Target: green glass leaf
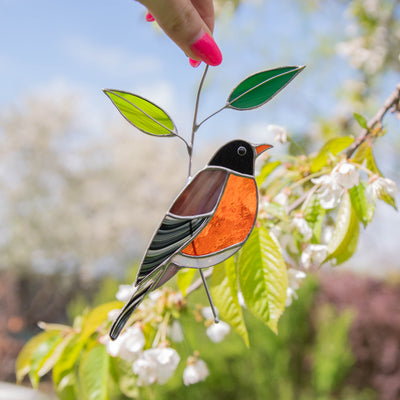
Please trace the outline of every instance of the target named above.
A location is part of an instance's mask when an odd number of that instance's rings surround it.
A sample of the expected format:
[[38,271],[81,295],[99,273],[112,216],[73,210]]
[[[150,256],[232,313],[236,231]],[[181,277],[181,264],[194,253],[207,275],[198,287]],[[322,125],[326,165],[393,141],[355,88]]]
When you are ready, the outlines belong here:
[[354,138],[347,136],[336,138],[330,140],[326,142],[312,162],[310,170],[313,173],[320,171],[323,167],[327,165],[329,160],[330,156],[334,156],[341,152],[353,143]]
[[360,126],[365,129],[368,129],[368,124],[366,118],[361,115],[357,113],[353,113],[353,115],[355,119]]
[[179,289],[184,297],[186,296],[187,289],[188,289],[192,282],[194,276],[196,272],[196,269],[192,268],[183,268],[185,269],[180,269],[177,275],[177,284]]
[[105,400],[109,398],[107,385],[109,365],[109,356],[104,345],[100,344],[90,348],[89,350],[85,352],[79,366],[79,380],[84,400]]
[[246,304],[249,310],[276,333],[278,321],[285,307],[287,283],[287,278],[286,265],[279,244],[271,237],[266,229],[262,227],[256,227],[245,244],[239,255],[239,266],[238,271],[240,287]]
[[359,185],[352,187],[349,191],[352,206],[359,220],[363,223],[365,228],[371,221],[374,214],[375,208],[375,204],[370,202],[367,196],[366,190],[367,186],[366,182],[360,181]]
[[263,71],[250,76],[241,82],[232,92],[229,96],[227,102],[227,107],[230,108],[240,110],[246,110],[256,108],[266,103],[288,84],[291,80],[305,68],[304,66],[287,66],[289,67],[284,67]]
[[256,178],[256,180],[258,187],[262,187],[261,186],[269,175],[281,164],[281,161],[276,161],[274,162],[270,162],[265,164],[262,168],[259,175]]
[[328,245],[328,255],[327,259],[336,260],[336,264],[340,264],[350,258],[355,252],[357,245],[359,233],[359,222],[355,212],[351,204],[350,196],[348,192],[345,192],[337,214],[334,232],[331,240]]
[[103,304],[93,309],[85,318],[83,322],[81,334],[82,341],[88,338],[98,329],[98,327],[102,324],[107,321],[109,312],[116,309],[120,309],[123,307],[123,303],[118,301],[115,301]]
[[238,284],[237,267],[235,257],[232,257],[215,267],[211,278],[211,294],[219,313],[221,319],[231,325],[235,330],[243,339],[246,345],[249,346],[249,341],[248,334],[244,320],[242,310],[238,300]]
[[17,381],[19,384],[28,373],[32,376],[33,380],[32,383],[37,384],[38,380],[37,373],[40,368],[40,362],[51,350],[55,344],[61,337],[59,331],[53,331],[44,331],[35,336],[27,342],[17,357],[15,371],[16,369],[16,375]]
[[115,106],[126,120],[138,129],[145,133],[156,136],[173,136],[177,134],[176,128],[172,120],[165,111],[153,103],[137,95],[124,91],[109,89],[104,89],[103,91],[110,99]]
[[304,217],[307,222],[312,229],[313,233],[312,240],[311,238],[311,243],[315,244],[319,244],[320,242],[323,221],[326,213],[325,209],[321,207],[319,199],[314,193],[308,201],[304,211]]

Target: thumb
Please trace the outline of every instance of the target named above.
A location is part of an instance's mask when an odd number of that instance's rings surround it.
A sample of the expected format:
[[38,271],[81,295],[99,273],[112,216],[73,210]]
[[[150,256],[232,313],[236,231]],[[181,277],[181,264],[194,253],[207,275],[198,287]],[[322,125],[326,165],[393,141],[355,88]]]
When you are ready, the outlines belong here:
[[[181,0],[140,0],[149,10],[165,33],[184,51],[187,56],[195,60],[201,61],[213,66],[219,65],[222,61],[222,55],[220,50],[212,37],[212,34],[207,24],[208,22],[212,27],[213,17],[213,9],[212,0],[202,0],[202,6],[197,9],[194,5],[199,1]],[[205,7],[208,3],[209,7]]]

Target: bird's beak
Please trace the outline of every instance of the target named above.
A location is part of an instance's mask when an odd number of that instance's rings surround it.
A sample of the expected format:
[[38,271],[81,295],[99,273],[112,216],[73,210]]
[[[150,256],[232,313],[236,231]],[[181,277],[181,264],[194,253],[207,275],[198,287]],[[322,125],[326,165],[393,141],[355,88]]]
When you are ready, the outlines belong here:
[[257,157],[265,151],[273,147],[272,145],[267,144],[264,144],[256,146],[255,147]]

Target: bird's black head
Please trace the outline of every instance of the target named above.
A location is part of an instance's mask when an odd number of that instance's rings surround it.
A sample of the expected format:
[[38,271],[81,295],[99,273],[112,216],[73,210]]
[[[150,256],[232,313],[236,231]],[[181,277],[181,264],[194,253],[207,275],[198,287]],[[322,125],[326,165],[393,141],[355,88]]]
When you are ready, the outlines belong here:
[[247,142],[242,140],[236,140],[229,142],[219,149],[210,161],[208,165],[213,166],[221,166],[246,175],[254,175],[254,170],[255,158],[264,151],[273,146],[267,145],[254,146]]

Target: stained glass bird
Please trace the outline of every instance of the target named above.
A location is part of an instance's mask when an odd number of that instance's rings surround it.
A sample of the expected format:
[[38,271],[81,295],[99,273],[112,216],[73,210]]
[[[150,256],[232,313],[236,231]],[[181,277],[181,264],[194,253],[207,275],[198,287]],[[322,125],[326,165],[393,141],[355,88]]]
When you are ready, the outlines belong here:
[[202,270],[204,268],[215,265],[227,259],[239,250],[247,240],[255,224],[258,208],[258,191],[254,174],[255,158],[273,146],[264,144],[256,146],[242,140],[235,140],[226,144],[217,151],[205,168],[198,172],[185,186],[171,206],[152,238],[140,265],[134,285],[135,291],[111,326],[110,336],[113,341],[117,338],[130,316],[142,301],[147,293],[158,288],[174,276],[181,267],[199,268],[216,320],[216,315]]

